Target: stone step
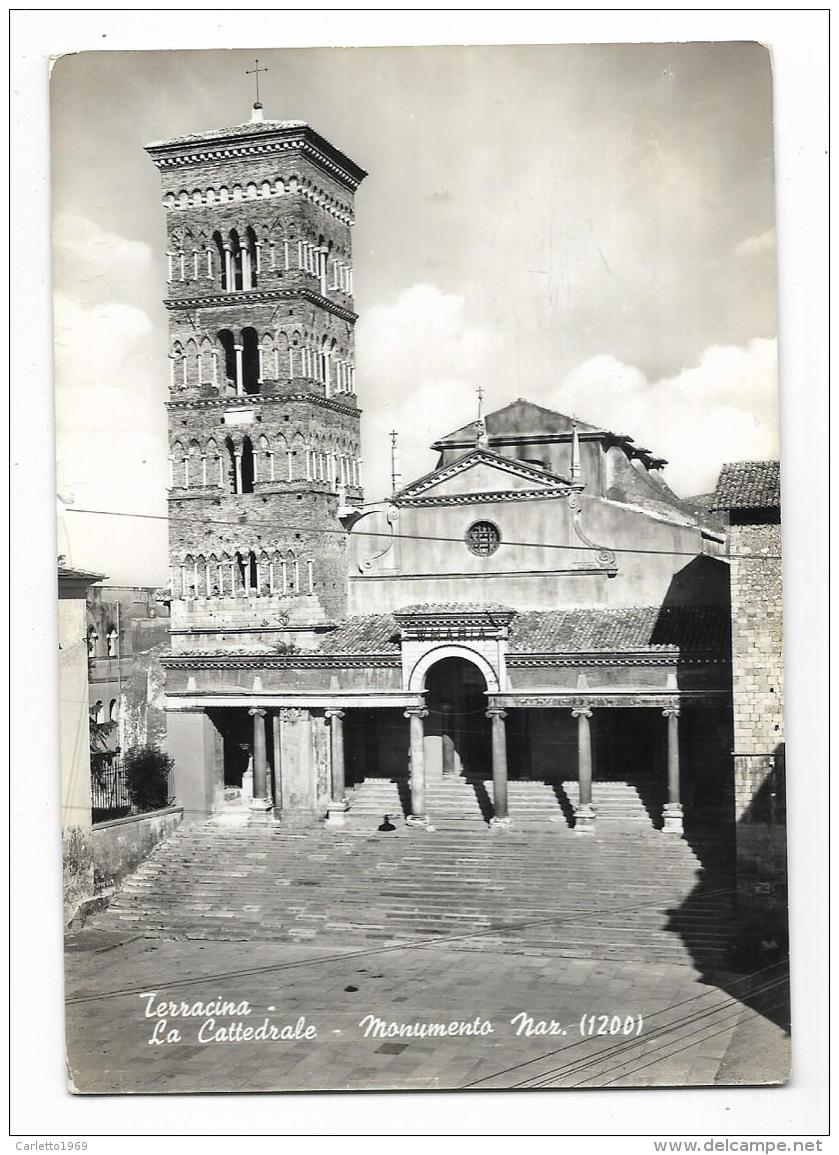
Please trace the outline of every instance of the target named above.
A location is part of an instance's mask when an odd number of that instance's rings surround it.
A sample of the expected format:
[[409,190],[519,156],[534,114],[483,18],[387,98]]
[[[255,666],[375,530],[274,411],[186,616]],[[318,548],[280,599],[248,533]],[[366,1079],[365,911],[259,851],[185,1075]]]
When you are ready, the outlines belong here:
[[[466,822],[452,817],[435,835],[402,827],[387,836],[371,830],[289,832],[282,829],[185,827],[161,844],[123,886],[101,920],[153,936],[244,941],[312,942],[336,949],[354,943],[394,943],[426,939],[456,949],[544,955],[548,957],[621,958],[723,966],[734,924],[728,838],[706,833],[695,846],[635,822],[602,824],[611,832],[582,838],[560,823],[556,830],[492,835],[475,815]],[[463,781],[455,791],[461,798],[474,787]]]

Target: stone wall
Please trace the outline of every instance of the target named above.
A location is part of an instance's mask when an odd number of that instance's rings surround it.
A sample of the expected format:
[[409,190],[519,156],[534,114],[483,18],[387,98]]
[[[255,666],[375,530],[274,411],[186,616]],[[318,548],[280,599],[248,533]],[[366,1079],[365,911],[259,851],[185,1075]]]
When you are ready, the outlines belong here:
[[[731,525],[730,530],[733,677],[735,751],[741,755],[772,755],[783,742],[783,680],[781,536],[779,523],[759,525]],[[738,798],[738,817],[748,805],[753,789],[747,788]]]
[[181,823],[183,816],[183,807],[171,807],[165,809],[123,818],[94,825],[92,832],[92,853],[95,888],[97,893],[117,885],[136,868],[158,843],[170,835]]
[[741,904],[747,909],[753,907],[770,908],[785,901],[786,865],[784,723],[783,715],[784,685],[782,634],[782,595],[781,530],[779,524],[732,524],[730,530],[732,624],[732,654],[734,753],[734,789],[737,829],[738,888]]
[[69,924],[79,909],[93,893],[93,873],[91,843],[91,798],[89,740],[89,722],[85,588],[65,588],[59,583],[58,625],[59,629],[59,671],[62,845],[63,859],[63,907],[64,925]]

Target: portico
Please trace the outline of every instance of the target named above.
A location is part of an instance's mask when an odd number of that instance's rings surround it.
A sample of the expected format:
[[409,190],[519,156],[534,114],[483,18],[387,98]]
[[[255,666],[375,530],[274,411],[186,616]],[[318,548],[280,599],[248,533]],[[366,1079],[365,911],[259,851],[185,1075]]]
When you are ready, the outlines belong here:
[[[567,618],[553,613],[545,623],[500,606],[411,606],[391,616],[352,621],[331,634],[318,652],[293,655],[173,656],[167,659],[170,716],[176,730],[179,718],[203,712],[221,737],[215,790],[202,789],[208,814],[229,813],[232,802],[242,820],[306,825],[324,819],[330,828],[356,824],[355,806],[381,798],[381,783],[391,783],[389,814],[420,830],[434,825],[453,799],[470,797],[491,831],[504,832],[530,816],[537,786],[578,835],[590,834],[620,818],[643,817],[647,826],[677,837],[684,833],[684,795],[692,814],[722,807],[728,738],[724,665],[695,642],[705,642],[693,614],[690,619],[692,646],[677,645],[686,620],[682,612],[656,618],[658,636],[670,636],[672,643],[595,652],[575,649]],[[566,651],[536,652],[524,648],[535,632],[549,629],[565,637]],[[597,627],[604,633],[616,616],[626,634],[627,615],[596,611]],[[637,644],[650,615],[636,611]],[[305,690],[302,682],[330,682],[329,691]],[[681,741],[682,718],[687,720],[688,742]],[[710,639],[715,622],[704,626]]]

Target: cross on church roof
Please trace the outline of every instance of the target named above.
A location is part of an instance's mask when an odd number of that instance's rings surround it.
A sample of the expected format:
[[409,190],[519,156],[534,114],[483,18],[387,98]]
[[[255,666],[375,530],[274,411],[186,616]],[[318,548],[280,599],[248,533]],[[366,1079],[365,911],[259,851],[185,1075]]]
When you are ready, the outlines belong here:
[[251,70],[246,70],[245,74],[249,75],[253,74],[255,76],[256,92],[256,100],[254,106],[256,108],[261,108],[259,93],[259,73],[269,71],[268,66],[260,68],[258,58],[255,58],[255,68]]

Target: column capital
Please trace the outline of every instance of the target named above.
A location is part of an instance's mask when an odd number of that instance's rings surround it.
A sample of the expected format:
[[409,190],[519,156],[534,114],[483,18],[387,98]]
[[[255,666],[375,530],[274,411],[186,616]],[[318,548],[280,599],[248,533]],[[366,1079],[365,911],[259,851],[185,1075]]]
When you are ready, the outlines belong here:
[[333,707],[335,708],[330,707],[325,709],[325,717],[330,719],[335,718],[340,720],[344,718],[346,712],[343,708]]
[[260,716],[265,717],[267,714],[267,710],[262,707],[252,707],[248,709],[248,714],[252,716]]
[[427,717],[429,713],[428,709],[423,706],[410,706],[404,709],[404,717],[409,719],[412,717],[416,717],[423,719]]
[[679,705],[670,705],[662,708],[662,715],[667,718],[672,717],[679,717],[680,713],[680,709]]
[[577,718],[583,717],[591,719],[593,712],[589,706],[583,704],[572,706],[572,717]]
[[486,718],[493,719],[497,718],[503,720],[507,717],[507,712],[505,708],[495,705],[489,705],[486,711]]

